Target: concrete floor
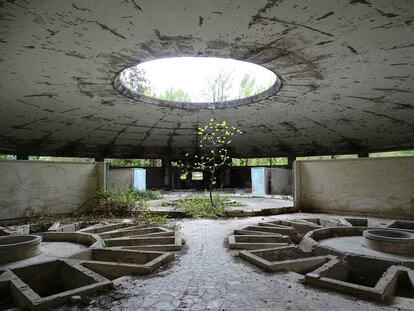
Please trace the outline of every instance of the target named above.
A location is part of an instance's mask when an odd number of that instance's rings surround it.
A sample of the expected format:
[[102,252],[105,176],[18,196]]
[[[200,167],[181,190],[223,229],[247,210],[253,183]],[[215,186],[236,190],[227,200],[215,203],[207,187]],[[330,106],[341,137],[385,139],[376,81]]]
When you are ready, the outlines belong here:
[[[273,209],[289,207],[293,207],[293,201],[291,197],[287,196],[261,197],[235,196],[231,195],[229,199],[235,200],[240,203],[240,206],[232,207],[228,209],[233,211],[237,210],[238,211],[249,212]],[[161,212],[167,212],[180,210],[175,207],[171,206],[162,206],[161,204],[166,201],[177,200],[177,199],[191,195],[200,195],[204,192],[200,192],[182,193],[179,192],[167,195],[163,194],[162,200],[154,200],[147,202],[148,206],[151,211]]]
[[[309,286],[305,286],[297,282],[298,275],[291,273],[283,273],[267,274],[233,256],[226,247],[224,241],[226,236],[231,234],[233,230],[265,220],[293,218],[294,214],[265,217],[255,217],[239,219],[213,220],[202,219],[178,221],[189,249],[171,267],[151,276],[134,278],[130,277],[117,280],[118,290],[96,297],[92,297],[92,301],[85,305],[70,305],[62,306],[59,310],[199,310],[228,310],[246,311],[311,310],[325,311],[338,310],[354,311],[395,310],[414,310],[414,306],[409,306],[406,302],[395,299],[392,305],[382,304],[357,299],[353,297]],[[310,214],[296,214],[302,216],[310,216]]]

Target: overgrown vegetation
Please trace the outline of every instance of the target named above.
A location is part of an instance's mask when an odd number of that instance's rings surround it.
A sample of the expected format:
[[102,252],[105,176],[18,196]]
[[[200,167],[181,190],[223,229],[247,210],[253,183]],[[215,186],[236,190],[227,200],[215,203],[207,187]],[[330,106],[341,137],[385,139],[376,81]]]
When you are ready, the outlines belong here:
[[212,206],[209,196],[191,196],[172,201],[165,202],[164,205],[174,206],[182,210],[186,213],[194,217],[212,217],[223,216],[226,208],[232,207],[240,205],[239,203],[233,200],[230,200],[228,196],[221,196],[217,193],[214,198],[215,204]]
[[112,167],[161,167],[162,163],[161,159],[124,159],[120,158],[122,159],[106,159],[107,163],[108,161]]
[[145,218],[151,217],[146,209],[145,201],[157,199],[161,197],[160,193],[153,191],[138,191],[132,188],[115,191],[101,190],[96,193],[93,199],[93,204],[84,211],[84,214],[92,216],[107,217],[120,217],[131,216],[134,208],[138,209]]

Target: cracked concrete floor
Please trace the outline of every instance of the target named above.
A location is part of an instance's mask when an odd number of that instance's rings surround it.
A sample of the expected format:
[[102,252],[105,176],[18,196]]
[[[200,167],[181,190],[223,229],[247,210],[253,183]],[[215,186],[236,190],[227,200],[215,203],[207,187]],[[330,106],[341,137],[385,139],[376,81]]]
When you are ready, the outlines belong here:
[[92,297],[88,304],[63,306],[58,310],[227,310],[247,311],[262,310],[316,310],[320,311],[327,310],[365,311],[374,310],[410,310],[409,308],[399,305],[395,301],[390,305],[356,299],[356,298],[300,284],[292,273],[277,273],[271,274],[265,273],[235,257],[229,252],[224,243],[225,237],[235,229],[263,220],[292,218],[292,214],[266,217],[255,217],[240,219],[231,219],[209,220],[205,219],[187,220],[176,222],[183,227],[181,229],[189,249],[174,261],[169,268],[147,277],[124,278],[117,281],[118,286],[117,290],[100,296]]

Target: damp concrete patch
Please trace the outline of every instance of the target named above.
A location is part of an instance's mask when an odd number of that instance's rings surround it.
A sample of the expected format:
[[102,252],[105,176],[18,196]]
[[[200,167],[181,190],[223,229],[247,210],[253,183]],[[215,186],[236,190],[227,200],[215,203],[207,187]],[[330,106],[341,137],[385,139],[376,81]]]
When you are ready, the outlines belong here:
[[80,264],[85,267],[111,280],[112,280],[125,275],[142,275],[151,273],[162,265],[167,263],[175,257],[172,253],[158,252],[125,250],[113,249],[90,249],[88,250],[69,257],[69,259],[81,260]]

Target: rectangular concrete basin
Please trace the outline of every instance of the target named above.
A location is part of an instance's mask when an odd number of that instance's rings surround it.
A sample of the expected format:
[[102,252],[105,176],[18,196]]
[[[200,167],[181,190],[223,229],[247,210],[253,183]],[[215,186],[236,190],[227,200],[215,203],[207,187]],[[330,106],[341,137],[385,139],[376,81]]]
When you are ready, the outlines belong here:
[[254,249],[273,248],[283,246],[287,246],[290,241],[289,236],[281,235],[268,236],[264,235],[231,235],[228,239],[230,249]]
[[261,223],[257,226],[250,226],[243,228],[243,230],[256,231],[260,231],[270,233],[276,233],[288,235],[292,234],[295,230],[293,228],[289,228],[284,226],[270,225],[265,225],[265,223]]
[[409,230],[414,231],[414,221],[396,220],[398,221],[395,221],[388,226],[390,228],[400,229],[405,230]]
[[280,233],[276,233],[261,231],[247,230],[241,229],[243,230],[236,230],[238,229],[234,230],[234,235],[255,235],[272,236],[279,236],[281,235]]
[[1,311],[13,309],[17,307],[16,301],[17,299],[16,295],[15,290],[12,285],[11,281],[0,281],[0,309]]
[[163,251],[180,250],[182,246],[181,243],[181,238],[174,236],[168,236],[166,237],[142,237],[122,238],[108,239],[104,240],[105,246],[108,247],[119,247],[131,249],[142,250],[156,250]]
[[103,288],[108,288],[113,285],[109,280],[78,264],[60,260],[54,260],[26,266],[15,268],[11,270],[16,277],[12,279],[13,284],[15,285],[19,294],[19,307],[26,307],[31,310],[49,310],[54,307],[63,303],[72,296],[77,295],[86,295],[91,294]]
[[344,218],[344,220],[353,226],[367,227],[368,225],[368,219],[364,218]]
[[95,225],[79,230],[79,232],[83,232],[87,233],[98,234],[111,231],[129,227],[130,227],[134,226],[132,224],[120,223],[114,223],[116,224],[111,224],[107,225],[99,224]]
[[399,262],[379,259],[374,257],[354,256],[348,256],[343,260],[335,259],[323,265],[311,273],[306,274],[304,282],[354,295],[358,297],[369,299],[384,300],[386,296],[390,296],[399,295],[407,297],[414,297],[413,285],[414,279],[414,271],[406,267],[398,266]]
[[291,235],[293,234],[297,234],[297,230],[291,226],[279,224],[271,222],[259,222],[259,226],[271,227],[278,228],[282,231],[278,232],[283,234],[283,233]]
[[154,236],[154,234],[158,234],[155,236],[169,236],[174,235],[174,231],[172,231],[162,228],[158,227],[140,228],[136,228],[131,227],[126,229],[118,230],[107,232],[100,234],[101,238],[105,239],[120,238],[120,237],[135,236],[149,235]]
[[111,280],[126,275],[149,274],[162,265],[172,260],[175,256],[171,253],[149,251],[139,251],[115,249],[90,249],[88,250],[69,257],[71,259],[82,260],[81,265]]
[[53,261],[48,263],[13,269],[13,273],[15,274],[34,291],[41,297],[45,297],[72,290],[77,288],[94,284],[95,280],[91,277],[62,261]]
[[297,233],[301,234],[305,234],[310,231],[317,229],[322,227],[320,226],[310,222],[304,221],[300,219],[296,219],[294,220],[282,220],[267,222],[265,223],[270,223],[287,226],[291,227],[295,229],[296,229]]
[[319,267],[331,258],[334,258],[331,256],[316,256],[311,252],[303,252],[296,246],[288,246],[284,247],[249,251],[241,251],[239,256],[267,271],[291,271],[301,273],[306,273],[314,270]]

